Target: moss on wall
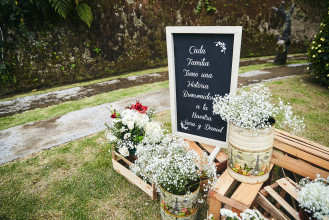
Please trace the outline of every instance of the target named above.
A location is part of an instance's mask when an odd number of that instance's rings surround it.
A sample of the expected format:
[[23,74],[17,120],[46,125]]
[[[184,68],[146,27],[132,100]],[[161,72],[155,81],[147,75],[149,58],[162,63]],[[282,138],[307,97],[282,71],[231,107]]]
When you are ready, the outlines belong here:
[[[157,0],[103,0],[95,1],[89,0],[88,3],[93,10],[95,19],[90,29],[73,19],[64,21],[58,18],[52,22],[37,20],[29,24],[28,34],[23,34],[18,27],[8,27],[4,37],[13,47],[5,51],[5,60],[12,65],[12,73],[15,80],[1,84],[1,95],[59,85],[109,76],[125,72],[148,68],[156,66],[167,65],[166,54],[165,26],[184,25],[231,26],[238,25],[243,26],[241,57],[271,55],[275,54],[276,34],[281,34],[283,22],[270,8],[274,6],[279,7],[281,0],[226,0],[210,1],[211,5],[217,8],[217,11],[206,12],[204,7],[199,14],[195,15],[194,11],[198,2],[197,0],[190,1],[176,0],[163,1]],[[305,52],[310,41],[317,31],[321,22],[322,1],[295,0],[295,11],[292,20],[292,44],[289,53]],[[286,11],[292,2],[288,1]]]

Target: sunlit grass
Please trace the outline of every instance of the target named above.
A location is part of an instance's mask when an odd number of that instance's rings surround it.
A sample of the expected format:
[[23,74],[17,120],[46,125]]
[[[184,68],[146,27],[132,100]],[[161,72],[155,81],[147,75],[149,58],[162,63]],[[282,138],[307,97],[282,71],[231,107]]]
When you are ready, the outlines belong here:
[[122,176],[114,171],[112,167],[111,154],[107,151],[111,148],[106,142],[103,131],[92,136],[71,142],[67,144],[43,151],[35,155],[0,166],[0,219],[160,219],[158,202],[150,199],[140,190],[131,184]]
[[328,133],[329,121],[329,90],[312,82],[310,75],[303,75],[299,76],[287,78],[276,81],[266,83],[270,88],[274,98],[281,98],[285,102],[289,102],[292,107],[294,112],[301,116],[305,118],[305,123],[306,127],[304,132],[299,135],[329,147],[329,137]]

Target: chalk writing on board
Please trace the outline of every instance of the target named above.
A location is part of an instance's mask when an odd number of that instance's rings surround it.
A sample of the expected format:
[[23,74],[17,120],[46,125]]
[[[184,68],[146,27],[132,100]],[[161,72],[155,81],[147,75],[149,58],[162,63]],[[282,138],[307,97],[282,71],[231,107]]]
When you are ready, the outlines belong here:
[[208,35],[196,34],[174,34],[175,72],[177,116],[177,130],[186,133],[222,141],[226,141],[227,123],[217,116],[212,114],[212,103],[214,98],[214,94],[224,94],[230,92],[231,73],[234,35],[230,34],[219,35],[213,34]]
[[[183,90],[182,96],[185,98],[201,99],[208,100],[213,100],[213,96],[210,95],[210,93],[198,94],[192,93],[187,90]],[[205,66],[208,67],[212,64],[204,58],[202,58],[199,60],[195,60],[191,58],[186,58],[187,62],[186,66],[197,66],[201,67]],[[194,88],[198,89],[209,90],[209,85],[198,82],[200,81],[195,81],[187,80],[186,88]],[[192,111],[191,119],[198,119],[206,121],[213,121],[212,116],[208,115],[208,113],[201,114],[194,111]],[[190,46],[188,50],[189,54],[199,54],[206,55],[206,50],[202,44],[200,48],[194,46]],[[209,124],[204,124],[204,130],[216,132],[221,133],[223,132],[224,127],[218,128],[213,127]],[[186,118],[185,121],[181,120],[180,124],[181,128],[185,130],[189,130],[189,126],[196,127],[195,123],[189,122]],[[200,74],[196,72],[192,72],[188,69],[183,69],[184,76],[190,77],[194,77],[198,78]],[[215,43],[215,47],[220,46],[222,51],[225,55],[226,47],[224,42],[219,41]],[[213,78],[213,75],[210,73],[202,73],[200,76],[203,78]],[[207,111],[208,107],[206,103],[204,103],[202,109],[202,110]],[[202,125],[200,123],[196,129],[200,130]],[[200,110],[200,105],[196,105],[196,109]]]

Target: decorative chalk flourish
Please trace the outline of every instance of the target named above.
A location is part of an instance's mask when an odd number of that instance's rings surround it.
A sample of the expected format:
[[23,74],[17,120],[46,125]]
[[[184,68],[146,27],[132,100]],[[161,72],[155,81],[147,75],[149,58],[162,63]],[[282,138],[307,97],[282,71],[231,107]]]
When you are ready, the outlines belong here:
[[182,129],[186,130],[190,130],[189,129],[186,125],[185,127],[185,124],[182,120],[180,123]]
[[214,42],[216,46],[220,46],[221,48],[221,53],[222,51],[225,55],[226,48],[225,43],[220,41],[216,42]]

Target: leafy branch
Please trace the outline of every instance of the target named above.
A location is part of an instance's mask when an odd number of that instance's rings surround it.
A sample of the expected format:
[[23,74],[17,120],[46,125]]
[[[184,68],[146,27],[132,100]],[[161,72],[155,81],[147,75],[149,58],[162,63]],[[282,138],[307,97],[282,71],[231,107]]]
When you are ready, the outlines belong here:
[[[217,11],[217,9],[215,7],[211,6],[209,0],[205,0],[204,3],[204,7],[208,13],[209,12],[212,10]],[[202,6],[203,0],[199,0],[199,1],[195,10],[194,13],[197,15],[201,12],[202,8]]]

